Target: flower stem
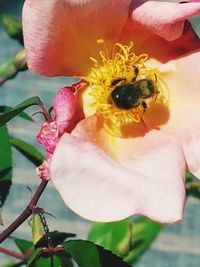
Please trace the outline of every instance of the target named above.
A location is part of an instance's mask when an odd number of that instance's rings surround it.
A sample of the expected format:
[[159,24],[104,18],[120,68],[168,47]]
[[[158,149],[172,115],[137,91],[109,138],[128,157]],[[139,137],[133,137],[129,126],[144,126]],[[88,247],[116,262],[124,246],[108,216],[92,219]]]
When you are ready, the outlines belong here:
[[7,248],[0,247],[0,252],[9,256],[13,257],[17,259],[24,260],[26,259],[24,255],[20,253],[15,252],[7,249]]
[[42,180],[36,191],[27,207],[26,208],[12,224],[0,234],[0,243],[1,243],[24,222],[33,212],[36,205],[45,188],[48,183],[48,181],[46,180]]

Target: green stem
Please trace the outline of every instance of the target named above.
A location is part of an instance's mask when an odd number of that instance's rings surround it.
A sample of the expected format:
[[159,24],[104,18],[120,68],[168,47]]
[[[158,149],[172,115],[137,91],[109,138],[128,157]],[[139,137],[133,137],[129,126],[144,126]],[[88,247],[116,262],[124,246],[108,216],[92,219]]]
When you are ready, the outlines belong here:
[[198,181],[191,181],[193,182],[186,183],[186,190],[197,189],[199,189],[200,191],[200,182]]

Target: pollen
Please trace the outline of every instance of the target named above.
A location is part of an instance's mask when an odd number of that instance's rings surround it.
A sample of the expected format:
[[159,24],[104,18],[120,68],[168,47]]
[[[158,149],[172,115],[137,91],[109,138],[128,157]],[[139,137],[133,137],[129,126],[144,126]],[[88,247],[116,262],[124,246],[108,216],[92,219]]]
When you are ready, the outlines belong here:
[[[121,127],[122,127],[133,122],[138,123],[142,120],[144,114],[148,108],[148,104],[152,101],[161,102],[168,102],[168,97],[166,96],[165,87],[158,69],[148,67],[146,64],[149,55],[145,54],[136,55],[133,51],[133,44],[131,41],[127,46],[120,43],[116,43],[114,44],[110,57],[105,44],[104,41],[101,39],[96,42],[103,48],[99,51],[100,57],[100,61],[92,57],[90,58],[94,65],[93,66],[89,75],[85,79],[89,82],[90,88],[90,95],[92,99],[91,104],[90,102],[91,107],[95,109],[96,113],[104,119],[105,125],[110,128],[111,131],[119,131]],[[124,88],[129,88],[130,92],[130,85],[134,88],[135,92],[139,92],[138,97],[134,96],[134,100],[129,108],[123,108],[115,103],[118,103],[112,99],[112,93],[117,87],[119,92],[120,86]],[[144,91],[149,88],[141,88],[137,87],[145,80],[151,81],[154,91],[148,94]],[[128,92],[125,92],[126,97],[131,101],[131,94],[129,97]]]

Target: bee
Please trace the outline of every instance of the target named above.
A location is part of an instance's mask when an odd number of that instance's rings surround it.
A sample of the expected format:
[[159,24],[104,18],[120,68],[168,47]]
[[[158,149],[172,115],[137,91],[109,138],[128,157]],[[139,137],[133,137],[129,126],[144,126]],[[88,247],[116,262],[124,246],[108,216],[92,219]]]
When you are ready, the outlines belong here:
[[113,89],[110,96],[115,105],[119,108],[127,110],[130,109],[137,107],[142,104],[144,112],[147,110],[148,106],[148,101],[153,98],[155,98],[156,99],[158,92],[155,85],[154,81],[149,78],[142,79],[137,81],[133,80],[131,82],[129,81],[125,78],[118,78],[114,80],[113,80],[111,84],[111,88]]

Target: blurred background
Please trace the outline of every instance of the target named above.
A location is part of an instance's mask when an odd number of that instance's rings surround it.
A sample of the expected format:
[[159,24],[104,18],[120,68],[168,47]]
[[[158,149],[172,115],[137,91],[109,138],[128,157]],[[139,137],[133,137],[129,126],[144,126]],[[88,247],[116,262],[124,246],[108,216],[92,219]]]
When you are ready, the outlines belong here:
[[[200,259],[200,201],[191,197],[187,201],[183,223],[180,225],[175,225],[165,226],[156,240],[149,249],[134,266],[139,267],[199,267]],[[66,86],[75,80],[64,77],[58,78],[48,78],[40,77],[28,71],[19,73],[15,79],[10,80],[0,87],[0,105],[14,106],[29,97],[36,95],[40,97],[47,107],[51,106],[53,97],[59,88]],[[35,172],[35,167],[19,153],[13,149],[14,162],[13,183],[9,195],[3,208],[3,216],[4,226],[0,226],[0,232],[13,221],[26,206],[31,197],[31,192],[27,189],[27,185],[34,191],[40,181]],[[59,195],[54,189],[52,184],[49,184],[38,205],[43,208],[48,212],[54,215],[57,219],[48,216],[46,217],[50,230],[57,230],[75,233],[82,238],[86,238],[91,223],[82,219],[70,211],[63,203]],[[30,143],[43,152],[37,143],[35,137],[39,129],[42,117],[38,116],[34,116],[34,123],[17,118],[8,124],[10,135],[20,138]],[[20,49],[19,43],[15,40],[10,39],[6,33],[2,25],[0,25],[0,65],[4,63],[8,58]],[[0,0],[0,13],[11,14],[21,17],[23,0]],[[29,225],[25,222],[13,235],[23,238],[31,237],[31,233]],[[6,255],[0,254],[0,267],[9,259]],[[15,249],[14,244],[8,240],[3,243],[3,246]],[[198,18],[195,18],[193,23],[196,29],[199,30]],[[30,115],[34,113],[34,108],[27,111]]]

